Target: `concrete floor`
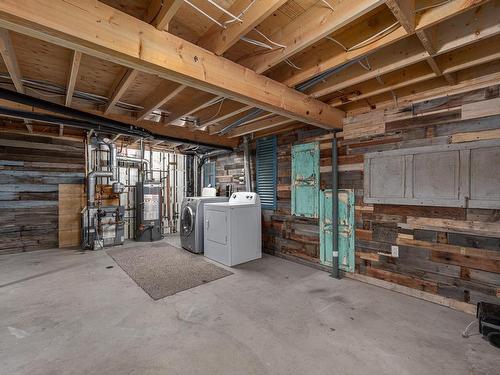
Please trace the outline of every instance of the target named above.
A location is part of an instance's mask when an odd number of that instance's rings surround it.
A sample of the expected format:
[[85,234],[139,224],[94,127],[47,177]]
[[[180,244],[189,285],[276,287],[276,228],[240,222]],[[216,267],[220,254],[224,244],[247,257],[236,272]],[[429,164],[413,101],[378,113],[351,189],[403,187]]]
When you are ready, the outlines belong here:
[[[191,289],[155,302],[126,275],[104,251],[81,253],[55,249],[24,254],[0,256],[0,374],[204,374],[441,374],[500,374],[500,351],[477,336],[464,340],[459,333],[473,317],[447,308],[351,280],[334,280],[326,273],[271,256],[234,268],[234,275]],[[150,246],[133,243],[125,246]]]

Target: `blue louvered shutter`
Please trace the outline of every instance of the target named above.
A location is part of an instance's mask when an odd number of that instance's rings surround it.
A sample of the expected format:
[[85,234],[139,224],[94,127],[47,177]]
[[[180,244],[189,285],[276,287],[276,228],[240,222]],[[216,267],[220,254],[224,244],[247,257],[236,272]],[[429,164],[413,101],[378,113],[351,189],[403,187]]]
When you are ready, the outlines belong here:
[[277,173],[277,140],[275,136],[271,137],[263,138],[257,140],[256,157],[256,178],[257,192],[260,197],[262,209],[276,209],[276,195]]
[[203,165],[203,187],[207,187],[210,183],[211,187],[215,187],[216,163],[214,162],[208,162]]

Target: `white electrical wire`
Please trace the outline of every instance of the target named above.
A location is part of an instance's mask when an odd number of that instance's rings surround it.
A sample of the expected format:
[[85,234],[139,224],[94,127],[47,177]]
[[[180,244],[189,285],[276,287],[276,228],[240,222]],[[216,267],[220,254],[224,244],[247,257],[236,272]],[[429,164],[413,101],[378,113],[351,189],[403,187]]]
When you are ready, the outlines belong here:
[[399,26],[399,22],[395,22],[395,23],[377,33],[365,40],[349,48],[348,51],[350,51],[361,48],[383,37],[393,31]]
[[291,60],[287,58],[287,59],[284,60],[284,62],[288,64],[290,66],[298,70],[301,70],[301,68],[294,64]]
[[377,33],[363,41],[349,48],[348,48],[343,44],[334,38],[330,36],[325,37],[326,39],[331,41],[335,43],[345,50],[343,51],[348,52],[349,52],[363,47],[383,37],[393,31],[399,26],[399,22],[395,22],[395,23]]
[[220,114],[224,100],[226,99],[224,96],[220,102],[217,112],[212,116],[203,122],[207,122],[210,121],[215,118]]
[[321,0],[323,3],[333,11],[335,11],[335,10],[331,4],[330,4],[325,0]]
[[223,24],[221,23],[217,20],[208,14],[192,3],[188,0],[183,0],[184,2],[192,7],[196,10],[203,15],[208,18],[222,28],[224,29],[228,28]]
[[365,70],[369,71],[371,70],[371,66],[369,62],[368,57],[365,57],[366,65],[364,65],[360,59],[358,62]]
[[233,15],[232,13],[228,11],[224,8],[216,3],[215,1],[211,0],[207,0],[208,2],[220,10],[224,13],[229,16],[234,20],[232,21],[237,21],[241,23],[243,22],[243,20],[237,16]]
[[264,34],[257,29],[255,27],[254,30],[255,31],[265,39],[265,40],[271,44],[275,45],[277,47],[282,48],[286,48],[286,46],[275,42],[270,39]]
[[[246,12],[253,6],[256,1],[257,0],[252,0],[246,8],[242,10],[238,16],[236,17],[240,18],[245,15]],[[235,22],[235,20],[227,20],[229,21],[225,21],[224,24],[227,25],[231,23]]]
[[[274,50],[275,48],[268,44],[255,39],[249,38],[245,36],[241,36],[240,39],[241,40],[254,45],[270,50]],[[255,31],[271,44],[279,48],[286,48],[286,46],[282,45],[271,40],[261,32],[256,29],[252,29]]]
[[240,39],[241,40],[254,45],[267,49],[271,50],[274,49],[273,47],[267,44],[254,39],[248,38],[244,36],[241,36]]
[[348,48],[340,42],[332,37],[330,36],[326,36],[328,37],[324,37],[328,40],[332,41],[338,45],[346,51],[344,52],[348,52]]

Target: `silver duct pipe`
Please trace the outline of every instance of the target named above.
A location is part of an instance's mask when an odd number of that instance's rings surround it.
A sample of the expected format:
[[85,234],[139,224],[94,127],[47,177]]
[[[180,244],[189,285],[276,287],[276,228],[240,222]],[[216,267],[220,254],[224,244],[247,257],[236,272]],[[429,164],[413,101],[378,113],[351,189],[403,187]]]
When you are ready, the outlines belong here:
[[116,144],[114,143],[106,143],[109,148],[109,153],[110,151],[109,157],[109,161],[110,167],[112,174],[112,179],[113,183],[118,181],[118,176],[117,155],[117,151]]
[[245,190],[249,192],[252,191],[251,169],[250,154],[249,144],[248,140],[248,136],[245,136],[243,140],[244,154],[244,172],[245,186]]
[[95,190],[96,178],[99,177],[113,177],[113,173],[109,171],[94,171],[90,173],[89,174],[87,178],[87,201],[88,199],[87,205],[88,207],[92,207],[94,206],[95,196]]
[[143,164],[145,164],[146,178],[153,179],[153,174],[149,160],[142,158],[138,158],[121,155],[118,154],[116,144],[112,142],[99,141],[97,145],[103,145],[109,149],[109,171],[94,171],[89,173],[87,177],[87,193],[88,207],[93,207],[95,199],[95,190],[96,178],[101,177],[106,177],[111,178],[111,182],[113,187],[113,192],[118,193],[122,191],[123,186],[118,180],[118,161]]
[[140,158],[131,157],[122,155],[117,155],[116,159],[119,161],[131,162],[136,163],[143,164],[145,165],[146,175],[151,180],[153,179],[153,175],[152,170],[150,166],[150,161],[146,159]]

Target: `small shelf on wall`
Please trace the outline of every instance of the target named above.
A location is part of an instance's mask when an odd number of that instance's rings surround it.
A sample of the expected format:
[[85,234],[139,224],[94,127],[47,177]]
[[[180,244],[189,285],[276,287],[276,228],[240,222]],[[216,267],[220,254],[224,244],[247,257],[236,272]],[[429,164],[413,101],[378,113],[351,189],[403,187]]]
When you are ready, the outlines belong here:
[[444,145],[428,146],[416,148],[369,153],[365,155],[364,202],[374,204],[387,204],[485,208],[500,208],[500,140],[493,140]]

